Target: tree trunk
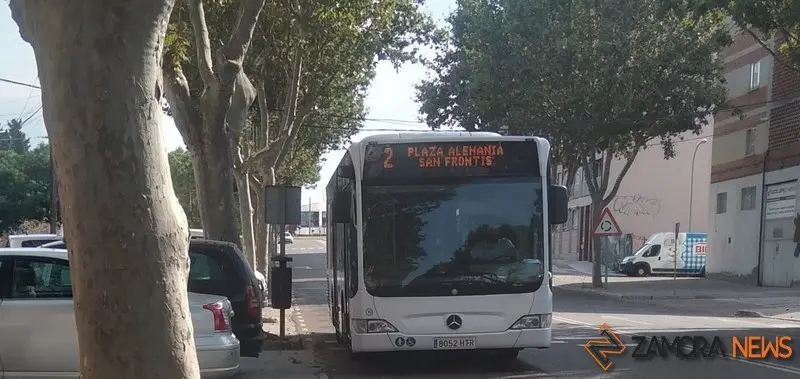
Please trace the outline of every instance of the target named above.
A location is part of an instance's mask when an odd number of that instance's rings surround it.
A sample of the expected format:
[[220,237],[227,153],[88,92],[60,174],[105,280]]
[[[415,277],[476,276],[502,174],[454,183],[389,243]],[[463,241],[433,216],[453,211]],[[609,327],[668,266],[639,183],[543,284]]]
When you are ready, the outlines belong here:
[[71,275],[73,288],[81,374],[84,379],[200,378],[187,297],[188,259],[188,239],[187,220],[173,191],[161,129],[161,51],[167,24],[174,1],[155,1],[86,0],[80,3],[12,0],[10,5],[23,37],[33,46],[42,87],[43,113],[53,150],[65,236],[70,242]]
[[259,191],[255,194],[256,200],[256,212],[255,229],[255,239],[254,243],[255,247],[256,269],[267,277],[267,269],[268,265],[267,256],[268,255],[267,250],[268,246],[267,242],[268,238],[268,226],[265,221],[265,200],[263,191]]
[[239,205],[242,230],[242,240],[243,250],[246,256],[248,262],[255,270],[256,266],[254,240],[254,234],[253,223],[254,211],[252,207],[251,189],[249,179],[247,173],[240,173],[235,175],[236,180],[239,191],[238,199]]
[[[595,288],[599,288],[603,287],[602,264],[603,264],[602,239],[604,237],[592,236],[593,247],[592,256],[593,267],[592,280],[592,286]],[[606,205],[603,200],[594,200],[591,205],[591,212],[593,221],[591,225],[592,231],[599,221],[602,211]]]
[[[233,191],[233,177],[231,156],[227,143],[215,143],[206,141],[199,149],[191,149],[198,200],[198,207],[201,211],[201,217],[205,236],[209,239],[232,242],[241,245],[239,234],[239,222],[236,218],[235,203]],[[227,141],[221,126],[209,126],[212,141]]]
[[[257,216],[255,233],[257,237],[255,243],[257,269],[266,275],[266,271],[269,264],[270,259],[275,256],[275,249],[273,243],[275,239],[272,227],[265,222],[266,200],[264,196],[265,188],[263,187],[256,192],[257,204],[256,214]],[[262,176],[262,186],[276,185],[276,178],[272,169],[268,169]]]

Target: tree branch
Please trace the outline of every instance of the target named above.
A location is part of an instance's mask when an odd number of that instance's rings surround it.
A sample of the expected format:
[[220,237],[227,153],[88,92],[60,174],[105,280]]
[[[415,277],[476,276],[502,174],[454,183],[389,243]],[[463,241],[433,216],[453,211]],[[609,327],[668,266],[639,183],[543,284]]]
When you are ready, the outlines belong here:
[[175,63],[173,55],[168,50],[165,54],[162,68],[165,85],[165,95],[169,104],[176,127],[180,133],[186,146],[190,149],[200,146],[202,141],[199,129],[202,125],[202,117],[197,109],[191,96],[188,82],[180,66]]
[[284,108],[281,122],[280,133],[284,133],[291,134],[292,128],[295,124],[295,120],[297,113],[298,102],[301,83],[301,77],[303,61],[299,51],[299,47],[295,47],[292,55],[292,70],[287,82],[290,87],[285,99]]
[[[594,175],[591,171],[590,167],[592,163],[587,155],[587,157],[583,158],[582,169],[585,181],[586,181],[590,194],[594,198],[598,192],[597,186],[595,182]],[[602,197],[602,193],[598,196]]]
[[195,47],[200,75],[205,87],[210,87],[214,80],[210,40],[203,7],[203,0],[189,0],[189,7],[190,18],[193,28],[193,32],[195,39]]
[[765,42],[754,32],[750,28],[743,29],[762,46],[778,63],[799,73],[800,73],[800,67],[796,66],[791,62],[785,59],[783,55],[776,51]]
[[607,190],[610,176],[610,169],[613,158],[613,154],[611,154],[610,149],[606,149],[603,153],[603,168],[600,190],[604,195]]
[[257,97],[259,104],[259,125],[260,131],[255,135],[255,139],[264,138],[262,146],[259,140],[255,141],[255,147],[260,148],[266,148],[269,146],[270,130],[269,111],[268,107],[265,81],[261,80],[257,88],[258,93]]
[[641,149],[640,145],[631,156],[627,158],[626,162],[615,181],[613,186],[608,196],[603,199],[604,202],[607,203],[614,199],[618,191],[622,181],[633,163],[636,157]]
[[243,0],[240,7],[236,23],[228,41],[223,48],[226,59],[241,63],[250,45],[256,24],[265,4],[265,0]]

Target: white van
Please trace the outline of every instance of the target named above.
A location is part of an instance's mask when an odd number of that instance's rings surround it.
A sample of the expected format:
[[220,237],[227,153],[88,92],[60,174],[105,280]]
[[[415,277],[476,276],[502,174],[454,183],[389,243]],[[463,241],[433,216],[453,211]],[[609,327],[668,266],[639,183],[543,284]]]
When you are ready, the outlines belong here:
[[672,274],[677,270],[677,274],[687,274],[705,276],[707,245],[707,233],[678,233],[677,250],[679,254],[675,255],[675,234],[671,232],[654,233],[635,254],[624,258],[620,265],[619,271],[630,276],[646,276],[650,274]]

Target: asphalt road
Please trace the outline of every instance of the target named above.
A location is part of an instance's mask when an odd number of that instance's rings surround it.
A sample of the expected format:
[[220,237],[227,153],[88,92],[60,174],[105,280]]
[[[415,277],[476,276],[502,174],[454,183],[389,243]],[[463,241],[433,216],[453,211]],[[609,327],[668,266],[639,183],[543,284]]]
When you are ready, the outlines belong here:
[[[635,349],[634,335],[666,337],[671,341],[676,336],[703,336],[709,341],[718,336],[728,356],[732,353],[732,336],[764,336],[769,339],[785,335],[800,340],[800,324],[767,319],[745,319],[719,316],[714,310],[695,306],[681,308],[680,303],[644,303],[630,302],[559,290],[555,292],[554,339],[551,349],[522,351],[517,361],[498,364],[488,354],[466,353],[450,354],[438,353],[391,355],[374,357],[368,362],[357,363],[349,361],[346,350],[336,343],[328,316],[325,274],[324,240],[298,239],[286,251],[294,257],[294,287],[296,311],[293,316],[301,331],[309,336],[308,348],[315,362],[308,367],[318,373],[314,377],[343,378],[376,378],[387,376],[398,378],[487,378],[506,379],[550,377],[581,378],[607,377],[622,378],[662,378],[666,379],[750,377],[790,378],[800,374],[800,363],[797,358],[785,360],[751,360],[732,357],[688,360],[677,358],[674,353],[666,358],[657,357],[647,360],[633,358],[631,354]],[[600,338],[599,327],[604,323],[613,329],[627,346],[626,351],[610,358],[614,365],[605,373],[590,356],[583,345],[590,339]],[[792,347],[800,350],[800,343]]]

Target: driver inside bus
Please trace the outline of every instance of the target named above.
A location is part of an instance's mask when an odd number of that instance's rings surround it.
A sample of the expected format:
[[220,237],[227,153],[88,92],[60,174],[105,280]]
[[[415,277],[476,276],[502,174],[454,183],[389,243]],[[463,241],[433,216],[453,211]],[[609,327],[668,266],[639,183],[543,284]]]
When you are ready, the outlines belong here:
[[513,230],[508,226],[504,226],[497,228],[491,227],[487,225],[482,225],[472,232],[471,232],[467,240],[466,249],[469,252],[472,259],[487,261],[497,260],[504,257],[507,257],[513,260],[516,254],[516,248],[513,239],[515,239]]

